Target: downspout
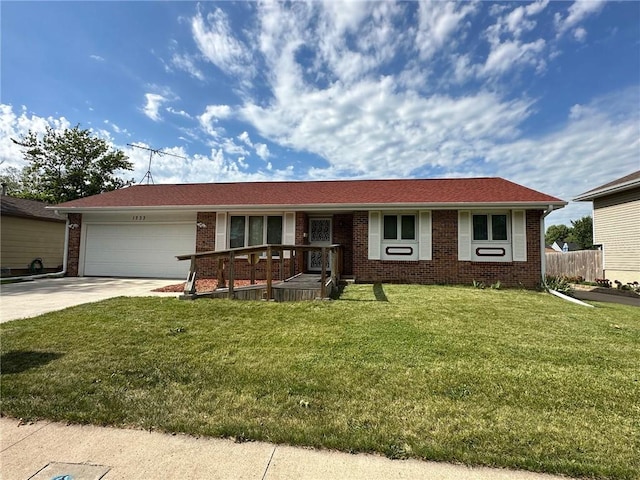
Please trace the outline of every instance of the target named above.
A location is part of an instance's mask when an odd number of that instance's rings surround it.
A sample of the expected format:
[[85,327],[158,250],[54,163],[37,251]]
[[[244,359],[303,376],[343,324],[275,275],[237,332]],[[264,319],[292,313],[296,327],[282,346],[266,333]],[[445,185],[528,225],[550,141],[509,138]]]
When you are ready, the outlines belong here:
[[43,274],[17,277],[7,277],[2,280],[21,281],[25,281],[44,278],[50,278],[65,277],[67,270],[68,254],[69,232],[69,226],[70,224],[67,216],[65,227],[65,236],[63,256],[63,269],[62,271]]
[[545,280],[546,274],[546,259],[545,246],[546,248],[545,239],[545,218],[551,213],[555,210],[554,206],[550,204],[543,214],[540,221],[541,238],[540,243],[541,241],[541,282],[543,285]]

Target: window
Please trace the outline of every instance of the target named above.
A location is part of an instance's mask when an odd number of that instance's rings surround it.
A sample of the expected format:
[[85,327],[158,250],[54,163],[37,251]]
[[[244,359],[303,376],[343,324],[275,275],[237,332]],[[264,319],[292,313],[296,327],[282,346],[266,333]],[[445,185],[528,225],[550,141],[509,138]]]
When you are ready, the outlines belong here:
[[384,240],[416,240],[416,219],[415,215],[384,215],[383,224],[383,236]]
[[247,246],[261,245],[266,243],[271,244],[282,244],[283,222],[282,216],[230,216],[229,248],[239,248]]
[[508,233],[507,214],[473,214],[473,241],[485,241],[489,240],[496,241],[508,241]]

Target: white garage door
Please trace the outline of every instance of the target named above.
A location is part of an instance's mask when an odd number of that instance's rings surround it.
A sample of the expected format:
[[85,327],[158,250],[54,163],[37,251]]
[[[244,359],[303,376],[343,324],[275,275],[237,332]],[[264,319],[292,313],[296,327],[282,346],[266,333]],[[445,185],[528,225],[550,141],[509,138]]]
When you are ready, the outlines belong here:
[[186,278],[190,265],[190,261],[178,261],[174,256],[195,252],[196,225],[191,222],[187,224],[86,224],[84,276],[154,277],[161,278]]

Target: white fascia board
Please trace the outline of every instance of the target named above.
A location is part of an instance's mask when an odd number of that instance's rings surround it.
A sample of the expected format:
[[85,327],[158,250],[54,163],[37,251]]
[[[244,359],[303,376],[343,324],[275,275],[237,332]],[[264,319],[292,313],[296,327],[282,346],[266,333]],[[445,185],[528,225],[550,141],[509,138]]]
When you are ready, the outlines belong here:
[[230,212],[241,212],[254,211],[258,212],[271,211],[342,212],[358,210],[408,210],[417,209],[440,210],[463,209],[468,210],[491,209],[527,209],[531,210],[540,209],[547,210],[550,204],[557,208],[561,208],[567,205],[567,202],[504,202],[464,203],[398,203],[376,204],[326,204],[280,205],[273,204],[265,205],[226,205],[148,206],[104,207],[78,207],[62,208],[53,206],[48,208],[55,210],[61,213],[90,213],[94,212],[115,213],[126,211],[184,211],[207,212],[225,211]]
[[613,186],[583,193],[572,199],[574,201],[590,201],[600,197],[610,195],[637,187],[640,187],[640,180],[635,179],[628,182]]

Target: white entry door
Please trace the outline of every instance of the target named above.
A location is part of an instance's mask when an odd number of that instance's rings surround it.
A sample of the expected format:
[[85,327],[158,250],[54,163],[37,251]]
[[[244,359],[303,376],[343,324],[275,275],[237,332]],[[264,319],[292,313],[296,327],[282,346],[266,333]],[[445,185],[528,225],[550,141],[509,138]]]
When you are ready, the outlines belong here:
[[[330,246],[332,243],[332,221],[330,217],[324,218],[309,218],[309,243],[314,246]],[[320,251],[309,252],[308,265],[309,271],[320,272],[322,268],[322,256]],[[330,253],[327,257],[327,271],[330,271],[331,265],[331,257]]]

